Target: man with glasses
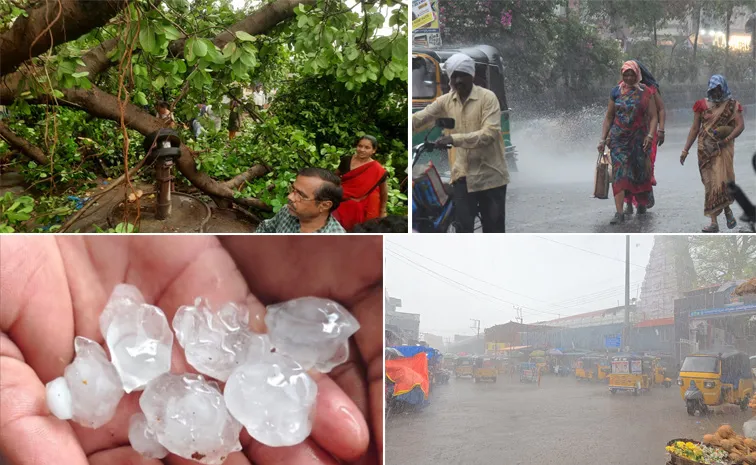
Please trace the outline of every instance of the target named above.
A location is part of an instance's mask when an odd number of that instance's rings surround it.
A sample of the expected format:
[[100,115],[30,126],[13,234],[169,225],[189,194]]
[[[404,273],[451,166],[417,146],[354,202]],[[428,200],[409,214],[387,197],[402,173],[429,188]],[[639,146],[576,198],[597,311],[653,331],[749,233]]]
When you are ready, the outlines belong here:
[[341,201],[343,194],[339,177],[327,170],[319,168],[307,168],[299,172],[296,179],[289,189],[288,204],[280,210],[273,218],[263,221],[257,228],[256,233],[346,233],[344,229],[331,213],[337,209]]

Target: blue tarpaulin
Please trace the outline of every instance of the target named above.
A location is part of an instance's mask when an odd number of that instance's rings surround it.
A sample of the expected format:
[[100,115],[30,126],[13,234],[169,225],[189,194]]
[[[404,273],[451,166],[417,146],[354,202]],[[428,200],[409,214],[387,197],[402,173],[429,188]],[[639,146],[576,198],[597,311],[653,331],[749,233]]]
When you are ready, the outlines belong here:
[[425,352],[429,360],[433,358],[441,355],[439,351],[435,349],[429,347],[419,346],[396,346],[391,348],[398,350],[404,357],[411,357],[421,352]]

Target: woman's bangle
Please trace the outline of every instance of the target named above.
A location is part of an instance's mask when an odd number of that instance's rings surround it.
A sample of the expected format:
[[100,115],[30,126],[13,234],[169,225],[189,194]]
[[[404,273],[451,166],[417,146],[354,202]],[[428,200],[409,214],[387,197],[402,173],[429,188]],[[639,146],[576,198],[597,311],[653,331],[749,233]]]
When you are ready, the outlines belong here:
[[687,149],[683,149],[682,153],[687,154],[689,153],[689,150]]
[[659,129],[658,128],[657,133],[665,133],[665,130],[663,129]]

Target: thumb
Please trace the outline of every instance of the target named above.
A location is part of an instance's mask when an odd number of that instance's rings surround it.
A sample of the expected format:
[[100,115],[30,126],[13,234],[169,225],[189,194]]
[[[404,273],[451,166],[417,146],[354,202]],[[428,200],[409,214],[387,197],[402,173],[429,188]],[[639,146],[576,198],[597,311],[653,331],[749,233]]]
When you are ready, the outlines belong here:
[[45,387],[34,371],[22,359],[20,352],[5,334],[0,333],[0,451],[13,465],[56,465],[61,463],[63,457],[68,465],[87,465],[87,458],[68,422],[58,419],[50,414],[45,401]]

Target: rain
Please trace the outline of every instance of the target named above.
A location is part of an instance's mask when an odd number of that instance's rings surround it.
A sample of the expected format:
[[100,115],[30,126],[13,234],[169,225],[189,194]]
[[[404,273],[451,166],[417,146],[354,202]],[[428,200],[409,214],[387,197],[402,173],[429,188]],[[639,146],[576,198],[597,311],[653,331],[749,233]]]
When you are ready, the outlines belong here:
[[[676,453],[702,454],[698,463],[746,464],[753,449],[743,446],[742,461],[738,444],[751,444],[756,434],[756,404],[752,398],[756,375],[756,239],[752,236],[578,235],[478,236],[465,238],[413,235],[385,240],[386,373],[385,464],[580,464],[647,465],[682,463]],[[707,460],[723,452],[728,459],[719,462]]]
[[[729,94],[743,118],[743,130],[734,140],[731,168],[735,182],[753,202],[756,197],[756,56],[754,44],[756,6],[753,2],[677,0],[632,1],[626,0],[510,0],[446,1],[418,2],[429,6],[435,22],[413,25],[413,113],[417,115],[451,89],[443,65],[454,52],[470,55],[476,63],[475,85],[491,89],[499,99],[502,115],[501,122],[509,174],[506,195],[506,232],[597,233],[698,233],[711,225],[711,214],[718,212],[718,232],[752,232],[753,220],[738,202],[732,202],[731,220],[722,215],[722,205],[706,204],[704,184],[697,165],[699,138],[693,138],[685,165],[679,162],[694,120],[694,103],[707,101],[710,77],[722,74],[729,85]],[[655,88],[666,113],[657,127],[665,139],[655,147],[651,172],[632,187],[654,195],[646,212],[638,214],[638,203],[620,224],[611,224],[615,210],[613,187],[621,182],[612,175],[607,199],[595,197],[597,149],[613,88],[622,82],[622,65],[631,59],[645,66],[656,86],[644,77],[641,86]],[[453,195],[429,199],[417,193],[436,174],[427,172],[429,161],[443,182],[454,184],[446,149],[420,149],[426,134],[431,142],[440,136],[440,130],[419,126],[413,129],[414,230],[420,232],[460,232]],[[607,152],[616,171],[617,159],[609,141]],[[475,221],[475,232],[483,232],[479,214]],[[480,55],[487,45],[496,51]],[[430,99],[428,92],[436,84],[438,89]],[[443,221],[439,203],[449,219]],[[416,83],[425,78],[425,88]]]

